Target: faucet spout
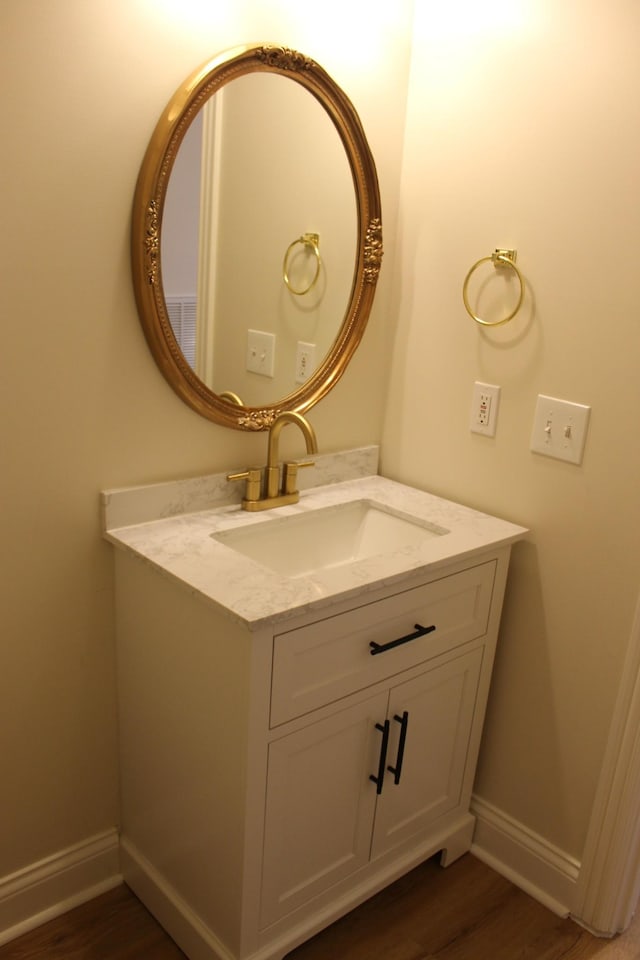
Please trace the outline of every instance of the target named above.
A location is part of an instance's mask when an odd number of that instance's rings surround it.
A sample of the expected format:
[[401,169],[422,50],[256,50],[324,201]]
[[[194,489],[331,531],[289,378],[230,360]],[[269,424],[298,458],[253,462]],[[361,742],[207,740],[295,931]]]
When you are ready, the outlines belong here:
[[318,450],[315,432],[311,424],[300,414],[293,411],[284,411],[277,416],[272,425],[269,432],[267,467],[277,467],[279,455],[279,440],[282,430],[287,423],[294,423],[298,425],[303,434],[306,444],[306,450],[308,454],[315,454]]
[[[291,411],[284,411],[275,418],[269,432],[267,465],[265,471],[266,493],[267,500],[272,500],[279,496],[279,481],[280,477],[279,462],[279,441],[282,430],[288,423],[296,424],[300,429],[305,439],[307,454],[317,453],[317,440],[313,427],[301,414]],[[283,488],[287,487],[286,493],[295,495],[297,500],[297,491],[293,487],[296,471],[289,470],[289,479],[283,479]]]

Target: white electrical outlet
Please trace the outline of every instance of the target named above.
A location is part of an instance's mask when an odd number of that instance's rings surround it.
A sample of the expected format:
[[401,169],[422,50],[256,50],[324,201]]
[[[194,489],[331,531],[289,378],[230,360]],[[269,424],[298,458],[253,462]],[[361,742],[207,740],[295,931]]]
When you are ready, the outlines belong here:
[[303,383],[308,379],[315,369],[316,365],[315,360],[316,348],[315,344],[298,341],[296,352],[295,383]]
[[500,393],[501,388],[498,386],[475,381],[474,386],[470,420],[470,431],[488,436],[495,437]]
[[582,460],[591,406],[566,401],[543,395],[538,395],[530,446],[532,451],[579,465]]
[[247,335],[246,370],[272,378],[274,374],[275,342],[275,334],[249,329]]

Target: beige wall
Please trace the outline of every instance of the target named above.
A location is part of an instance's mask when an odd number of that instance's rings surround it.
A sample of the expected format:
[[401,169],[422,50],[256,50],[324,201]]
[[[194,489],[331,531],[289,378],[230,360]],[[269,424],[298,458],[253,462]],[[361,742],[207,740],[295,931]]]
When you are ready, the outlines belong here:
[[[640,329],[638,306],[640,111],[640,8],[634,0],[516,0],[508,5],[417,3],[403,175],[398,286],[399,321],[383,446],[383,469],[387,474],[527,525],[532,532],[515,551],[477,788],[483,798],[569,854],[580,857],[640,580],[640,444]],[[469,267],[496,247],[517,247],[519,264],[528,282],[522,313],[508,325],[484,332],[464,311],[460,290]],[[529,443],[535,403],[538,392],[593,405],[584,463],[579,468],[530,453]],[[492,439],[469,433],[471,390],[475,379],[502,386],[497,436]]]
[[[111,549],[100,541],[98,499],[101,488],[193,475],[245,465],[262,454],[266,438],[222,429],[195,415],[172,393],[150,359],[137,319],[129,275],[130,206],[139,164],[159,114],[179,83],[200,63],[225,48],[249,41],[272,40],[294,46],[316,58],[347,91],[358,108],[378,162],[387,228],[394,234],[409,56],[409,1],[392,5],[325,3],[311,12],[290,0],[235,0],[204,4],[189,0],[6,0],[0,6],[0,92],[4,130],[2,157],[2,300],[3,328],[0,413],[2,533],[0,715],[2,843],[0,847],[0,877],[114,825],[117,817]],[[370,378],[384,382],[387,367],[389,282],[383,275],[376,314],[348,376],[311,416],[324,452],[380,439],[383,393],[365,390]]]

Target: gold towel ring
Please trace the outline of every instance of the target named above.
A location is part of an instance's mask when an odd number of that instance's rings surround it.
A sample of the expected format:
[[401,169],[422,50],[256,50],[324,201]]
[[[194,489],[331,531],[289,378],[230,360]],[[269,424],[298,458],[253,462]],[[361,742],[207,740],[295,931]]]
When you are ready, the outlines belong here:
[[[482,258],[475,263],[466,275],[463,287],[463,299],[466,310],[475,321],[486,326],[495,326],[503,324],[511,320],[521,307],[524,295],[524,280],[515,263],[517,256],[517,250],[496,249],[492,255]],[[469,304],[467,296],[467,288],[471,276],[480,265],[491,260],[495,267],[506,266],[512,268],[516,274],[520,285],[520,293],[516,306],[509,315],[499,321],[488,321],[482,319],[474,313]]]
[[[283,275],[284,283],[293,294],[297,296],[302,296],[309,292],[317,282],[320,272],[321,264],[321,260],[319,248],[319,235],[315,233],[305,233],[289,245],[286,251],[283,262]],[[299,244],[311,247],[316,259],[316,268],[314,277],[306,288],[302,289],[295,289],[291,284],[288,273],[288,259],[293,248]]]

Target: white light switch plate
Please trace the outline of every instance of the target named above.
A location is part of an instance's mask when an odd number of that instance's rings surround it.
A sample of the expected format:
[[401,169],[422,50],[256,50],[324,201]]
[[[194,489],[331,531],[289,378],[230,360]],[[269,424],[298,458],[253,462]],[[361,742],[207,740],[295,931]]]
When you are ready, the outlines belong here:
[[543,395],[538,395],[530,447],[535,452],[576,464],[581,464],[584,449],[591,406],[566,401]]
[[275,334],[249,329],[247,335],[246,370],[269,377],[274,377],[275,341]]

